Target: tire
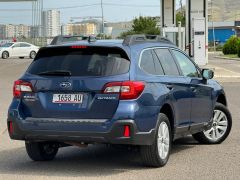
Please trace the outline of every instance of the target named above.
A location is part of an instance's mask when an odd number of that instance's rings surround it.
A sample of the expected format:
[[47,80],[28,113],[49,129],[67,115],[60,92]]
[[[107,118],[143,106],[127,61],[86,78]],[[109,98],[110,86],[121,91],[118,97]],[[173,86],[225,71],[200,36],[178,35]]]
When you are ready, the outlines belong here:
[[19,59],[24,59],[24,57],[19,57]]
[[214,114],[213,123],[211,129],[206,131],[200,132],[196,134],[193,134],[194,139],[203,144],[219,144],[223,142],[228,136],[231,130],[232,126],[232,119],[231,114],[227,108],[227,107],[222,104],[218,103],[216,103],[214,110]]
[[2,58],[4,59],[8,59],[9,57],[9,53],[6,51],[5,50],[2,54]]
[[29,59],[34,59],[36,56],[36,52],[35,51],[31,51],[29,57],[31,58]]
[[59,148],[58,144],[54,143],[46,142],[25,142],[25,145],[28,156],[34,161],[50,161],[54,159],[57,154]]
[[[162,167],[166,165],[168,161],[170,154],[172,143],[172,139],[171,128],[170,123],[168,117],[164,114],[160,113],[159,116],[159,120],[156,133],[153,144],[149,146],[140,146],[140,151],[142,159],[143,162],[145,166],[152,167]],[[168,132],[164,131],[168,134],[165,134],[165,137],[163,136],[161,137],[162,132],[163,134],[162,128],[167,128]],[[163,153],[164,152],[159,149],[161,146],[160,146],[161,144],[163,148],[167,148],[167,150]],[[165,142],[163,142],[165,138],[165,140],[167,141]],[[162,151],[162,155],[161,153]]]

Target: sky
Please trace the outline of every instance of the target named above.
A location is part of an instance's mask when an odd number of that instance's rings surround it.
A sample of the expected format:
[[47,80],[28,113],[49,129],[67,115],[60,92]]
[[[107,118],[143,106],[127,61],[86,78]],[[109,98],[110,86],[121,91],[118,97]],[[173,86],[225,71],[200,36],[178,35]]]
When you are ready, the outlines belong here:
[[[131,20],[135,17],[140,15],[145,16],[159,16],[160,12],[160,0],[103,0],[104,15],[105,21],[112,22],[126,21]],[[58,9],[58,7],[61,12],[61,24],[70,22],[70,17],[95,16],[101,16],[101,8],[100,4],[101,0],[44,0],[44,9]],[[32,7],[31,3],[25,2],[16,2],[12,3],[6,2],[0,2],[0,24],[28,24],[30,25],[32,21],[31,8]]]

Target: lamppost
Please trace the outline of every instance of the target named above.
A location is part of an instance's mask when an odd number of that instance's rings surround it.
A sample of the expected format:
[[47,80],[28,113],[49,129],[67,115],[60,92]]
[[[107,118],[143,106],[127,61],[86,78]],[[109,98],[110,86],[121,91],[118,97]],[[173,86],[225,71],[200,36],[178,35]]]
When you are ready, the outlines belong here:
[[214,52],[216,52],[216,48],[215,39],[215,29],[214,25],[213,12],[213,0],[211,0],[211,13],[212,27],[213,38],[214,44]]
[[101,0],[101,5],[102,19],[102,31],[103,37],[105,40],[104,35],[104,17],[103,4],[103,0]]

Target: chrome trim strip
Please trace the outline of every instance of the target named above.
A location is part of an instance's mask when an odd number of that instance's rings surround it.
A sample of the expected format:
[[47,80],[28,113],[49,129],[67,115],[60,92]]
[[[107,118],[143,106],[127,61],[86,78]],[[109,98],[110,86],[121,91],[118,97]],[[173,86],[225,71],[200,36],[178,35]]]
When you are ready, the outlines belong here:
[[91,123],[95,124],[104,123],[108,121],[108,119],[63,119],[47,118],[26,118],[27,123],[28,122],[32,122],[32,123],[36,122],[41,123],[66,123],[70,124],[77,123]]

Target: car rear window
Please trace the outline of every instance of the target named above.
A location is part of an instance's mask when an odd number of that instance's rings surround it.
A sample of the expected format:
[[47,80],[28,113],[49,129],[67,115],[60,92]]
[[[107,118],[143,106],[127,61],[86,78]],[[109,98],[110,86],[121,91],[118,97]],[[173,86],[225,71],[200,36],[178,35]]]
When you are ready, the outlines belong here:
[[27,72],[31,74],[37,75],[44,74],[44,72],[66,72],[64,71],[70,72],[71,76],[110,76],[124,74],[128,72],[130,67],[130,61],[125,51],[119,48],[90,47],[80,46],[74,46],[72,47],[67,47],[47,48],[40,50],[40,51],[35,59],[28,69]]

